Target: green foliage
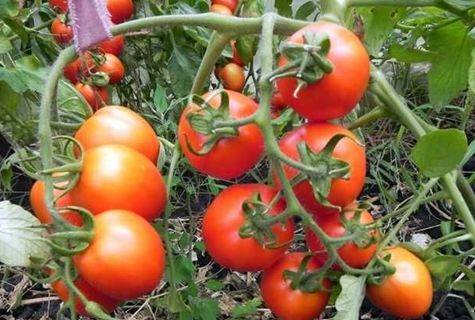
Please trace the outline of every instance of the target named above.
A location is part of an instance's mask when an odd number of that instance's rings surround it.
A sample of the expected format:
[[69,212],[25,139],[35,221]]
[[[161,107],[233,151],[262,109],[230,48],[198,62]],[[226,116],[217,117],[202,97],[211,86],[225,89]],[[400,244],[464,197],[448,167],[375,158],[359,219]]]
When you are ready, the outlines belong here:
[[335,304],[338,314],[332,319],[337,320],[355,320],[359,319],[359,310],[363,301],[365,295],[366,281],[366,276],[361,276],[359,277],[347,275],[344,275],[340,278],[341,292],[337,299]]

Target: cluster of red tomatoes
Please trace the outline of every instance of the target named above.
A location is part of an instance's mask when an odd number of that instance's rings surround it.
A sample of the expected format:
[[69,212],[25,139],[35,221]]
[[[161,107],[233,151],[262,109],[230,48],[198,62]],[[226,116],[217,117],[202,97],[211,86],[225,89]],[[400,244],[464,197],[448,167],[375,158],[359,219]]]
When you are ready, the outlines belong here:
[[[161,238],[150,222],[159,217],[164,210],[167,203],[167,192],[162,176],[156,164],[160,148],[155,132],[148,122],[132,110],[121,106],[106,106],[101,108],[82,124],[74,136],[84,150],[81,169],[77,183],[66,195],[63,183],[59,182],[54,185],[55,206],[60,209],[69,206],[83,207],[92,213],[94,224],[94,235],[87,249],[81,253],[73,256],[73,263],[78,272],[78,277],[74,282],[86,298],[102,305],[109,313],[118,306],[121,301],[135,299],[154,290],[162,279],[165,267],[165,253]],[[36,181],[31,189],[30,198],[33,211],[42,223],[52,223],[52,218],[44,204],[45,188],[43,181]],[[83,222],[80,213],[67,209],[61,213],[64,219],[75,226],[82,226]],[[68,301],[69,293],[63,280],[52,282],[52,287],[63,301]],[[87,312],[80,300],[76,298],[76,308],[79,314],[86,316]],[[138,264],[141,269],[141,273],[136,272]],[[61,177],[61,172],[53,176]],[[79,150],[74,150],[76,154],[80,155]]]
[[[277,87],[283,101],[306,121],[283,136],[278,142],[281,152],[295,162],[302,164],[311,159],[308,164],[326,169],[325,176],[320,177],[302,176],[297,168],[286,163],[282,165],[285,176],[291,182],[294,193],[302,206],[329,237],[339,238],[348,234],[351,223],[363,229],[364,241],[347,241],[337,251],[342,261],[352,268],[363,268],[372,260],[378,248],[381,236],[369,211],[359,209],[356,200],[363,188],[366,175],[366,157],[364,148],[353,133],[344,127],[331,121],[346,115],[356,106],[364,93],[370,77],[370,63],[368,55],[360,40],[349,30],[330,22],[319,22],[301,29],[289,38],[289,42],[300,44],[304,43],[304,33],[326,33],[332,44],[326,56],[334,69],[319,80],[301,87],[298,79],[291,77],[277,78]],[[317,285],[308,290],[308,283],[300,283],[287,274],[300,272],[299,267],[304,259],[307,272],[318,270],[329,258],[321,239],[306,227],[306,242],[312,257],[308,262],[305,253],[287,252],[294,236],[294,224],[291,218],[267,226],[261,222],[286,211],[286,201],[279,192],[282,184],[275,168],[271,168],[274,186],[259,183],[235,184],[222,191],[212,202],[204,216],[202,232],[206,248],[211,257],[222,266],[241,272],[262,271],[261,288],[264,302],[279,319],[314,319],[323,311],[328,302],[331,288],[331,280],[320,277]],[[216,128],[209,123],[194,120],[201,115],[207,120],[211,116],[230,118],[236,120],[248,117],[258,110],[257,102],[237,91],[225,90],[226,99],[219,92],[209,92],[201,96],[208,106],[193,104],[186,107],[179,122],[178,137],[185,156],[196,170],[219,179],[234,179],[246,173],[260,161],[266,150],[263,134],[257,124],[249,123],[233,128]],[[395,268],[395,273],[387,277],[381,285],[367,284],[367,296],[376,306],[397,316],[408,318],[419,317],[427,311],[432,301],[432,282],[427,266],[412,253],[401,247],[382,248],[381,256],[391,255],[389,261]],[[334,177],[328,183],[329,189],[323,202],[314,189],[327,177],[338,171],[343,161],[348,165],[347,175]],[[277,64],[282,67],[289,63],[283,55]],[[215,111],[206,111],[207,107],[214,110],[227,109],[220,116]],[[331,269],[341,270],[336,261]],[[335,160],[339,166],[332,167]],[[329,151],[328,144],[334,144]]]
[[[107,88],[107,84],[115,84],[123,79],[125,71],[124,65],[118,57],[124,49],[124,35],[118,35],[97,45],[88,52],[71,63],[64,70],[64,75],[70,82],[74,84],[79,93],[83,96],[89,105],[95,110],[109,103],[109,94]],[[66,0],[49,0],[50,5],[58,14],[51,24],[51,32],[54,38],[59,45],[66,46],[71,44],[73,39],[73,30]],[[107,8],[111,17],[111,24],[116,24],[121,23],[128,19],[133,13],[134,7],[132,0],[107,0]]]

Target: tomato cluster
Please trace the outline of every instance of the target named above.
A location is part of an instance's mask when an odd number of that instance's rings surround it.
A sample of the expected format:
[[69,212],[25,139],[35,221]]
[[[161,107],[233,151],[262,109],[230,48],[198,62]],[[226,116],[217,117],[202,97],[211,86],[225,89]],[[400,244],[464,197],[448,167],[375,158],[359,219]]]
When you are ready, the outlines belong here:
[[[121,81],[125,73],[125,69],[122,62],[118,57],[122,52],[124,48],[125,42],[123,35],[117,35],[92,47],[89,52],[78,58],[64,69],[64,75],[75,87],[94,111],[103,106],[109,104],[109,94],[107,88],[107,84],[115,84]],[[63,47],[71,44],[73,39],[73,28],[71,24],[67,1],[57,0],[49,0],[50,6],[58,13],[51,25],[51,32],[56,42]],[[111,16],[111,24],[120,23],[126,20],[133,14],[134,8],[132,0],[107,0],[107,8]]]
[[[106,311],[110,312],[119,305],[120,301],[135,299],[152,291],[160,283],[165,267],[165,253],[161,238],[150,222],[159,217],[164,210],[167,203],[167,192],[162,176],[156,165],[160,148],[157,136],[148,122],[134,111],[122,106],[105,106],[84,122],[75,134],[75,138],[80,145],[83,153],[78,148],[74,150],[77,156],[82,158],[82,167],[77,182],[68,193],[64,192],[65,182],[59,182],[54,184],[55,207],[67,209],[61,211],[61,216],[72,225],[83,226],[82,216],[78,212],[67,210],[68,205],[85,208],[93,215],[94,227],[94,236],[86,250],[72,257],[79,275],[75,282],[80,291],[89,299],[102,305]],[[31,189],[30,200],[34,212],[42,223],[50,224],[53,220],[45,205],[45,187],[43,182],[38,180]],[[52,287],[61,299],[67,301],[69,294],[62,279],[52,283]],[[85,306],[76,298],[76,306],[79,314],[86,316]],[[141,273],[136,272],[137,265],[141,266]],[[64,174],[58,173],[53,176],[59,178]]]

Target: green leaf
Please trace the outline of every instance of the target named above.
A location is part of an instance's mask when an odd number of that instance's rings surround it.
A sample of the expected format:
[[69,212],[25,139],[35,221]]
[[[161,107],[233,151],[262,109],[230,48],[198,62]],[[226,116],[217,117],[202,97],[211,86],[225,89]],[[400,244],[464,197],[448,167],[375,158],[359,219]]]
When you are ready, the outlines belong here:
[[225,288],[225,284],[221,281],[216,280],[212,279],[209,280],[205,282],[205,287],[212,291],[219,291]]
[[349,275],[343,275],[340,279],[340,283],[342,288],[341,292],[336,301],[335,306],[337,310],[337,313],[333,320],[359,320],[359,312],[360,308],[365,296],[365,290],[366,276],[357,277]]
[[291,18],[292,16],[292,0],[275,0],[274,3],[274,5],[276,9],[278,14],[285,17]]
[[4,36],[0,36],[0,53],[5,53],[13,49],[13,48],[10,41],[5,37]]
[[468,294],[472,296],[474,296],[475,294],[475,280],[471,279],[473,280],[461,280],[453,283],[453,289],[459,291],[464,291]]
[[462,256],[453,256],[445,255],[443,256],[438,256],[428,259],[425,263],[431,274],[434,278],[444,279],[451,276],[457,272],[459,268],[461,262]]
[[164,89],[158,84],[157,84],[155,88],[153,101],[155,106],[161,113],[165,113],[168,108],[168,101],[167,101]]
[[472,52],[475,45],[475,41],[468,36],[468,32],[462,22],[457,22],[438,29],[431,33],[428,39],[429,49],[435,54],[432,60],[432,66],[429,72],[429,97],[430,101],[436,108],[440,108],[448,104],[462,90],[468,85],[469,73],[473,73],[472,58]]
[[313,1],[309,1],[305,3],[298,8],[295,15],[295,19],[302,20],[306,20],[311,14],[316,13],[317,8],[318,8],[315,2]]
[[20,10],[20,4],[19,6],[20,1],[16,0],[0,0],[0,18],[4,18],[15,17],[19,14]]
[[260,306],[262,302],[261,298],[256,297],[251,300],[247,301],[244,305],[237,305],[233,308],[232,313],[232,317],[233,319],[237,319],[245,317],[248,317],[255,314],[257,310]]
[[240,16],[243,17],[250,17],[248,18],[257,17],[261,17],[265,11],[266,4],[266,0],[254,0],[250,1],[244,1],[242,7]]
[[173,50],[172,54],[169,60],[169,69],[171,84],[171,86],[175,94],[179,97],[185,97],[190,93],[194,78],[200,65],[201,59],[193,49],[187,46],[177,45]]
[[256,38],[252,35],[249,35],[245,36],[237,37],[235,46],[242,61],[247,64],[248,63],[252,60],[256,42]]
[[463,131],[455,129],[441,129],[429,133],[423,136],[416,144],[411,154],[411,158],[420,170],[422,174],[430,178],[435,177],[439,177],[449,172],[457,167],[461,162],[467,150],[467,138]]
[[15,19],[7,18],[3,18],[3,22],[10,27],[12,31],[18,35],[24,45],[28,40],[29,36],[28,31],[26,30],[24,25]]
[[398,7],[374,7],[370,8],[366,8],[358,10],[363,18],[365,31],[364,42],[368,52],[375,57],[380,51],[384,43],[392,32],[396,23],[404,16],[406,9]]
[[49,257],[49,247],[45,240],[45,232],[38,219],[29,212],[25,210],[21,207],[13,204],[8,201],[2,201],[0,204],[0,261],[9,266],[27,267],[31,265],[30,257],[45,258]]
[[178,282],[190,282],[192,279],[196,271],[196,267],[195,266],[189,257],[184,257],[178,256],[174,258],[175,265],[174,263],[175,269],[175,280]]
[[211,38],[212,31],[209,29],[201,27],[184,27],[184,30],[186,33],[188,35],[199,44],[203,47],[207,47],[209,43],[209,39]]
[[195,297],[190,296],[188,299],[190,305],[193,311],[193,315],[198,319],[207,320],[214,320],[218,319],[219,310],[219,306],[218,301],[211,299],[206,299]]
[[433,55],[431,52],[407,48],[400,44],[392,44],[390,48],[388,53],[389,57],[394,58],[401,62],[412,63],[417,63],[429,61],[432,59]]
[[2,160],[2,166],[1,164],[0,171],[0,175],[1,179],[0,181],[0,185],[3,190],[12,191],[12,184],[11,184],[13,176],[13,169],[10,161],[3,159],[0,156],[0,160]]

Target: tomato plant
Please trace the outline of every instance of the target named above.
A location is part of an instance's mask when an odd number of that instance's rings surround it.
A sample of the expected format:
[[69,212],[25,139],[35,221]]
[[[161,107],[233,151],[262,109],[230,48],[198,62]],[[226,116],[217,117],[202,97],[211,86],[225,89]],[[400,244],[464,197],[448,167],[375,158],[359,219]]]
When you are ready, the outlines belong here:
[[[350,220],[357,218],[355,216],[356,204],[352,204],[343,209],[341,214],[337,211],[327,216],[320,216],[316,218],[316,222],[328,236],[335,238],[340,238],[355,229],[357,225],[348,224]],[[345,243],[338,249],[338,253],[344,262],[346,262],[350,267],[357,268],[362,268],[372,259],[377,249],[378,245],[376,240],[371,244],[370,239],[361,239],[356,243],[353,241]],[[329,258],[324,246],[316,234],[308,228],[305,233],[307,245],[310,250],[314,252],[314,257],[321,265]],[[372,215],[366,210],[362,210],[359,216],[359,223],[364,226],[374,222]],[[379,238],[379,231],[372,229],[366,232],[367,237],[372,238]],[[343,218],[347,223],[342,223]]]
[[123,22],[131,17],[134,11],[134,5],[132,0],[107,0],[106,5],[107,3],[107,8],[111,16],[111,21],[114,23],[118,24]]
[[211,3],[212,5],[216,5],[217,4],[225,6],[229,8],[231,12],[235,12],[236,9],[239,1],[233,0],[212,0]]
[[[332,205],[343,207],[353,202],[357,197],[361,191],[364,185],[366,173],[366,159],[364,147],[358,141],[357,137],[350,131],[339,125],[328,123],[308,123],[300,126],[287,133],[279,142],[279,147],[285,155],[300,162],[300,157],[297,146],[301,142],[305,143],[313,152],[320,152],[335,135],[344,135],[345,137],[338,141],[332,153],[332,157],[342,160],[348,163],[349,167],[349,179],[336,178],[331,181],[328,200]],[[304,179],[293,186],[294,193],[306,210],[315,215],[324,215],[332,211],[321,204],[316,199],[311,185],[308,179]],[[284,164],[284,169],[286,177],[290,180],[294,178],[299,174],[299,170]],[[280,183],[274,171],[273,175],[275,183],[279,187]]]
[[96,87],[92,85],[84,83],[79,82],[75,84],[75,87],[84,98],[94,111],[96,111],[103,106],[108,104],[109,98],[108,92],[106,87]]
[[[285,276],[285,271],[290,271],[297,272],[306,254],[303,252],[287,253],[269,267],[262,272],[262,277],[260,283],[261,293],[265,304],[280,320],[311,320],[317,318],[324,310],[328,302],[330,294],[331,282],[327,279],[323,279],[319,289],[311,292],[304,289],[310,285],[305,283],[301,284],[301,288],[293,288],[291,285],[292,279]],[[310,272],[318,270],[320,266],[315,260],[309,260],[304,270]],[[308,282],[316,282],[317,279],[313,279]]]
[[85,251],[74,257],[74,263],[79,273],[93,288],[106,295],[118,300],[128,300],[135,299],[152,291],[159,283],[163,275],[165,266],[165,253],[161,238],[152,225],[135,213],[127,210],[109,210],[94,217],[95,231],[93,240]]
[[[103,307],[109,314],[120,305],[120,301],[112,298],[100,292],[95,289],[83,278],[79,276],[79,277],[75,279],[74,283],[77,287],[85,296],[88,300],[97,303]],[[70,293],[63,280],[60,279],[51,283],[51,287],[56,294],[63,302],[67,302],[69,299]],[[75,299],[75,307],[78,314],[84,317],[90,316],[86,310],[85,306],[77,296]]]
[[219,77],[221,80],[225,89],[227,89],[238,92],[241,92],[244,87],[245,83],[245,75],[242,67],[234,63],[228,63],[222,67],[219,71]]
[[154,130],[148,122],[137,113],[123,106],[106,106],[96,111],[94,115],[83,123],[74,136],[84,149],[88,150],[97,146],[115,143],[124,145],[134,149],[144,155],[155,164],[157,161],[160,149],[159,142]]
[[[370,72],[370,64],[368,55],[365,48],[359,39],[349,30],[335,23],[321,21],[305,27],[293,34],[287,41],[300,44],[304,42],[303,35],[307,32],[318,34],[327,34],[330,40],[330,47],[327,57],[329,61],[333,66],[333,71],[325,75],[321,79],[302,88],[294,98],[294,93],[298,85],[297,78],[285,77],[277,80],[277,87],[289,105],[300,115],[314,121],[324,121],[341,117],[349,113],[356,105],[361,98],[368,84]],[[279,66],[284,66],[290,62],[282,55],[279,61]],[[352,81],[347,81],[350,74]]]
[[66,45],[70,43],[73,38],[73,31],[72,26],[65,21],[66,17],[65,15],[58,15],[58,17],[54,19],[51,25],[51,33],[52,33],[55,40],[58,44]]
[[97,72],[103,72],[109,76],[109,84],[115,84],[119,82],[123,79],[125,73],[125,69],[122,63],[119,58],[114,55],[109,53],[104,53],[104,61],[96,68]]
[[[285,224],[281,223],[274,225],[270,228],[275,238],[272,242],[270,235],[261,235],[263,243],[259,243],[255,237],[249,236],[242,239],[240,232],[246,223],[246,215],[243,206],[244,202],[251,200],[254,194],[258,194],[263,205],[267,207],[277,195],[277,191],[269,186],[260,184],[236,184],[227,188],[217,195],[208,208],[203,218],[202,235],[207,251],[214,260],[224,267],[243,272],[263,270],[284,254],[293,237],[294,227],[292,220],[287,220]],[[266,208],[266,215],[279,215],[285,208],[284,199],[280,199],[269,208]]]
[[159,217],[165,208],[167,201],[166,188],[162,177],[158,169],[147,157],[135,150],[123,145],[115,144],[107,144],[87,150],[84,155],[83,165],[78,182],[70,193],[73,200],[76,204],[89,210],[94,214],[99,214],[104,211],[114,209],[130,210],[150,221]]
[[379,285],[375,284],[368,285],[366,293],[371,302],[377,307],[390,313],[398,317],[407,318],[418,318],[428,311],[433,299],[433,288],[431,276],[426,266],[419,258],[409,251],[401,247],[396,246],[386,248],[382,253],[383,256],[390,255],[389,262],[394,266],[396,270],[394,274],[390,275]]
[[[184,110],[178,123],[178,139],[184,154],[190,163],[196,170],[220,179],[230,179],[235,178],[245,173],[255,166],[263,154],[264,148],[264,143],[263,136],[257,125],[253,124],[246,124],[237,128],[237,133],[230,137],[224,137],[219,139],[206,154],[202,155],[197,154],[205,145],[210,136],[198,132],[191,126],[187,118],[190,113],[200,113],[204,111],[195,104],[190,104]],[[250,116],[257,110],[258,106],[256,102],[240,93],[227,90],[226,92],[229,97],[229,113],[232,118],[238,119]],[[209,92],[202,96],[205,100],[210,99],[209,104],[211,107],[216,109],[221,108],[221,96],[215,92]]]
[[90,55],[86,54],[67,64],[63,71],[65,78],[69,80],[71,83],[75,84],[81,79],[89,76],[91,71],[93,71],[95,67],[94,61]]

